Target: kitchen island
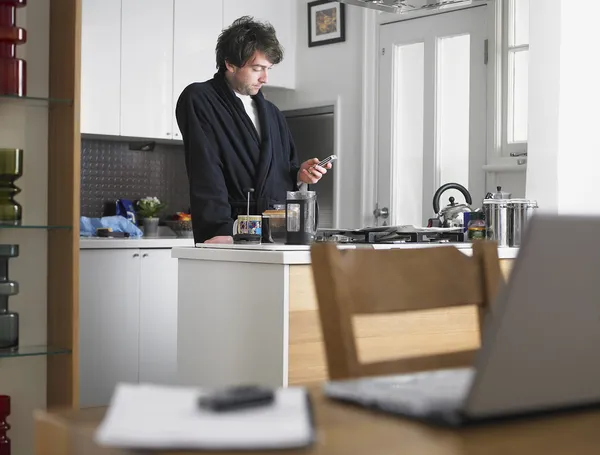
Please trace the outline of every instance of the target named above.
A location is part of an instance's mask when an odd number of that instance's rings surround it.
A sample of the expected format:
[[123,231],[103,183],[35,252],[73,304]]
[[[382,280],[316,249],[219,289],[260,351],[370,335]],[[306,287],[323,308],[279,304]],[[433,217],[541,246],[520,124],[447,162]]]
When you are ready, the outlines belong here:
[[[242,383],[259,383],[271,386],[306,384],[326,379],[326,364],[312,273],[309,247],[274,244],[252,245],[203,245],[172,249],[172,256],[178,260],[178,320],[177,343],[178,384],[214,387]],[[475,348],[479,345],[479,332],[475,307],[460,307],[433,311],[372,317],[356,325],[357,343],[362,361],[376,361],[404,354],[408,356]],[[374,248],[378,249],[440,247],[449,244],[397,244],[393,245],[339,245],[340,248]],[[498,248],[501,270],[507,276],[518,248]],[[470,243],[451,244],[469,256],[472,252]]]

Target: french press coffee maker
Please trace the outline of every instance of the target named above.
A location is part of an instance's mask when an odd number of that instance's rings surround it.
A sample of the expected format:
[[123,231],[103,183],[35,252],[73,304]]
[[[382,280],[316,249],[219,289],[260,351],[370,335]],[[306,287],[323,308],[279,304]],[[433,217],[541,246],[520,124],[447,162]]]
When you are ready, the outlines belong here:
[[317,233],[318,223],[318,209],[316,192],[312,191],[297,191],[293,192],[287,192],[286,205],[286,244],[295,245],[307,245],[314,242]]

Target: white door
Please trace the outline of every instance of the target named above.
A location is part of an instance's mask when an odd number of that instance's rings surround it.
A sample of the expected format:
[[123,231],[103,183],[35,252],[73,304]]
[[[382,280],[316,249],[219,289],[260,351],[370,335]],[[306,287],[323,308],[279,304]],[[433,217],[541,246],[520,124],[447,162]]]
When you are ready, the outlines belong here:
[[120,382],[138,382],[139,306],[140,267],[140,255],[138,249],[94,249],[80,251],[80,288],[79,333],[80,407],[104,406],[108,405],[116,384]]
[[140,382],[149,382],[163,384],[174,384],[177,378],[177,296],[178,260],[171,257],[171,249],[141,249],[140,313],[139,376]]
[[275,28],[278,39],[284,49],[284,60],[269,72],[269,86],[295,89],[295,49],[297,45],[296,32],[296,2],[287,0],[224,0],[223,17],[225,29],[235,20],[245,15],[253,16],[256,20],[267,21]]
[[173,130],[175,139],[181,139],[181,134],[178,127],[175,115],[176,104],[178,99],[185,87],[194,82],[202,82],[211,78],[216,72],[216,66],[215,49],[218,37],[222,29],[223,1],[174,0],[174,47],[173,70]]
[[[378,217],[377,224],[423,226],[433,215],[432,198],[437,188],[446,183],[453,182],[461,184],[469,190],[475,202],[484,197],[485,175],[481,167],[485,164],[486,148],[486,69],[484,58],[486,34],[486,6],[478,7],[380,26],[379,105],[379,132],[377,209],[388,209],[389,218]],[[451,195],[458,202],[464,202],[463,195],[449,191],[444,194],[440,206],[446,206]]]
[[121,92],[121,136],[172,139],[173,85],[173,0],[125,0],[122,5],[122,9]]
[[121,0],[84,0],[82,4],[81,49],[81,133],[100,134],[118,136],[120,132],[121,60]]

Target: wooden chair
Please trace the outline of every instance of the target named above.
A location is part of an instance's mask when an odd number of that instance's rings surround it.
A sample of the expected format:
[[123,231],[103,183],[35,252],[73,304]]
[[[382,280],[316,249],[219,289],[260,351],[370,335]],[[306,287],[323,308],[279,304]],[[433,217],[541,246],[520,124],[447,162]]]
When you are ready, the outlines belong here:
[[479,241],[473,244],[473,256],[468,256],[451,246],[428,248],[377,250],[371,249],[341,250],[331,244],[315,244],[311,249],[312,267],[328,370],[330,379],[342,379],[464,366],[472,364],[476,350],[453,352],[366,363],[359,362],[352,318],[357,315],[392,313],[469,305],[477,305],[480,330],[483,318],[496,294],[502,278],[495,242]]

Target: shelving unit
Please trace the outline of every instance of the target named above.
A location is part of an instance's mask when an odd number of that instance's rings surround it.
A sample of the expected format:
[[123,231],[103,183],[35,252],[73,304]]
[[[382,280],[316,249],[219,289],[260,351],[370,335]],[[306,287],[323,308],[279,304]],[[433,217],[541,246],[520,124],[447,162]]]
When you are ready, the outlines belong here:
[[31,106],[47,106],[53,104],[61,104],[72,105],[73,101],[72,99],[66,99],[50,98],[30,96],[3,95],[2,95],[0,95],[0,103],[12,103],[25,104]]
[[68,354],[72,351],[68,349],[50,346],[20,346],[15,349],[0,349],[0,358],[12,358],[34,356],[46,356],[62,354]]
[[[81,0],[51,0],[50,5],[50,45],[48,138],[48,226],[69,228],[52,228],[48,230],[47,337],[48,346],[59,346],[68,351],[59,355],[49,355],[47,361],[47,407],[78,407],[79,387],[78,348],[79,269],[80,170],[80,78],[81,56]],[[54,102],[58,100],[72,100],[72,102]]]

